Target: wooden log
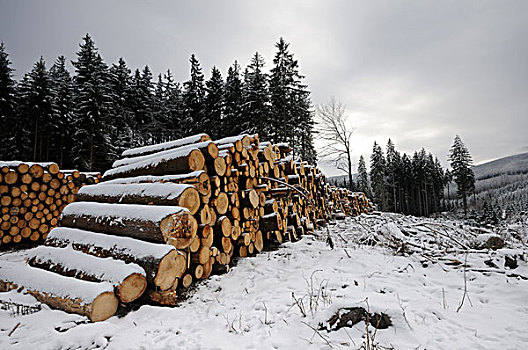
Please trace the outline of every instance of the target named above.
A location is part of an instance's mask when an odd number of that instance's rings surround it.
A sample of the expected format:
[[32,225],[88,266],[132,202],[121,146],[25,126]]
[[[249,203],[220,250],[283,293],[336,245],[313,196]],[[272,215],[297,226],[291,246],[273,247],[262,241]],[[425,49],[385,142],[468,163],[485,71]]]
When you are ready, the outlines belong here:
[[253,189],[250,189],[243,192],[242,191],[241,205],[247,207],[256,208],[259,204],[259,196],[257,192]]
[[226,192],[220,192],[217,196],[217,197],[214,201],[214,207],[216,210],[218,214],[223,215],[227,212],[229,204],[229,198]]
[[110,257],[121,260],[127,263],[134,263],[140,266],[145,270],[147,282],[154,285],[162,290],[166,290],[170,288],[174,282],[175,278],[181,277],[186,269],[187,265],[185,255],[170,245],[150,243],[126,237],[116,237],[103,234],[76,229],[60,227],[52,229],[44,243],[49,246],[60,247],[65,247],[71,244],[73,249],[81,251],[84,253],[100,257]]
[[125,262],[111,258],[100,258],[89,255],[73,249],[69,246],[64,248],[45,246],[40,246],[29,251],[28,258],[28,265],[40,268],[66,276],[93,282],[101,282],[105,281],[111,283],[114,287],[114,292],[121,302],[127,303],[136,300],[142,295],[146,288],[147,284],[145,271],[139,266],[133,263],[126,264]]
[[6,292],[14,289],[27,292],[41,302],[45,303],[53,308],[60,309],[72,313],[76,313],[87,317],[94,322],[105,320],[114,315],[117,310],[118,304],[118,300],[114,294],[112,285],[107,282],[98,283],[85,281],[63,276],[47,271],[31,267],[24,263],[16,263],[4,261],[0,261],[0,291]]
[[120,236],[127,236],[153,242],[169,243],[180,249],[188,248],[196,234],[198,226],[197,222],[187,209],[175,206],[150,206],[130,204],[115,204],[84,202],[76,202],[68,205],[62,212],[61,225],[67,227],[83,229],[89,231],[102,232]]
[[114,179],[120,177],[131,177],[143,175],[156,175],[179,174],[187,173],[198,170],[203,170],[205,162],[204,154],[193,145],[188,145],[171,151],[167,154],[163,155],[155,155],[149,156],[145,159],[131,164],[122,166],[108,170],[103,176],[103,181]]
[[227,216],[222,216],[217,219],[215,227],[215,230],[220,233],[225,237],[227,237],[231,236],[232,229],[232,225],[231,222]]
[[283,226],[282,220],[279,214],[275,212],[274,213],[268,214],[260,218],[259,226],[261,230],[265,232],[278,230],[282,230]]
[[211,140],[207,134],[197,134],[180,139],[159,144],[147,146],[125,150],[122,154],[123,157],[134,157],[152,154],[157,152],[180,147],[188,145],[202,142]]
[[205,171],[201,170],[185,174],[158,176],[141,176],[125,178],[120,178],[103,182],[106,184],[122,184],[145,183],[154,183],[158,182],[165,183],[177,183],[193,185],[201,195],[209,195],[211,190],[209,177]]
[[109,184],[103,182],[99,184],[86,186],[82,187],[77,194],[77,201],[81,201],[111,203],[155,205],[169,205],[187,208],[193,216],[197,212],[200,206],[200,199],[198,191],[192,185],[168,183]]
[[214,232],[213,228],[209,225],[200,225],[199,232],[200,230],[200,244],[201,246],[211,248],[213,244],[214,238]]

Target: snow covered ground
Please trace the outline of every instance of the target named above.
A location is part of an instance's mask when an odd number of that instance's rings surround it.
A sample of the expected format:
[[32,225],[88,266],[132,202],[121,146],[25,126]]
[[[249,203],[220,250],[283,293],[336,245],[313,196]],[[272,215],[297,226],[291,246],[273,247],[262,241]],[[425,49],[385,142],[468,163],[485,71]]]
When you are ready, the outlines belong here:
[[[389,315],[394,325],[377,331],[369,325],[369,346],[373,337],[378,349],[524,349],[528,347],[528,279],[528,250],[525,245],[528,229],[524,223],[501,233],[506,239],[506,247],[498,250],[477,249],[491,234],[479,236],[482,232],[456,221],[415,218],[392,214],[377,214],[345,219],[297,242],[284,244],[278,250],[261,253],[256,257],[242,259],[228,274],[213,277],[201,283],[179,307],[172,308],[146,305],[121,317],[115,316],[104,322],[90,323],[83,317],[48,308],[45,304],[40,311],[24,315],[13,315],[12,310],[0,310],[0,349],[7,349],[215,349],[359,349],[367,346],[366,326],[364,322],[334,331],[318,330],[339,308],[359,306]],[[29,306],[39,305],[33,298],[12,292],[0,294],[0,301],[10,299]],[[3,254],[0,259],[21,260],[21,254]],[[517,262],[518,268],[509,268],[504,266],[506,259]],[[330,233],[333,250],[327,242]]]

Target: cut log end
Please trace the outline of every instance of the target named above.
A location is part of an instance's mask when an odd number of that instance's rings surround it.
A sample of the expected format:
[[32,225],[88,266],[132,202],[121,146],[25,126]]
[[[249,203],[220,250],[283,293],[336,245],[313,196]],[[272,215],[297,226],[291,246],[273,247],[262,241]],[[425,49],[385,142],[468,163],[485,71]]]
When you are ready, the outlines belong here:
[[[177,257],[181,254],[177,251],[173,250],[162,259],[158,266],[158,270],[155,278],[154,279],[154,284],[162,290],[168,290],[172,286],[174,282],[177,277],[178,271],[182,269],[181,262]],[[184,261],[184,267],[186,265]]]
[[192,188],[188,188],[182,193],[178,202],[178,205],[182,207],[187,208],[191,213],[193,215],[199,210],[200,206],[200,196],[198,191],[193,187]]
[[145,276],[138,273],[133,273],[124,280],[121,284],[118,290],[116,291],[119,298],[122,302],[127,303],[131,302],[139,298],[144,292],[147,286],[147,282]]
[[178,213],[169,216],[162,220],[160,227],[166,242],[174,246],[178,249],[184,249],[190,246],[194,237],[197,235],[198,224],[195,218],[189,214]]
[[109,292],[105,292],[96,297],[92,304],[92,308],[91,312],[88,316],[90,320],[94,322],[103,321],[111,317],[116,313],[118,305],[118,300],[114,293]]
[[188,159],[189,169],[193,171],[199,170],[203,170],[205,163],[205,158],[200,150],[194,149],[196,150],[192,150]]

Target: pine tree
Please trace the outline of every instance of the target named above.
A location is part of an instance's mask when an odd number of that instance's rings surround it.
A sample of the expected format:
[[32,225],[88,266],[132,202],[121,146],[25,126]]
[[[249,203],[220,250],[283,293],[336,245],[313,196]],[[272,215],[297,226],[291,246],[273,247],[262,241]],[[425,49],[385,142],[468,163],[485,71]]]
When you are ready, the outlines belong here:
[[268,85],[268,75],[263,71],[265,64],[264,59],[257,51],[252,58],[245,75],[243,92],[244,100],[244,117],[250,133],[258,133],[262,139],[267,140],[272,125],[269,123],[270,107]]
[[367,197],[371,198],[371,192],[369,184],[369,179],[365,161],[363,155],[361,155],[359,159],[358,166],[358,180],[357,182],[358,190],[364,193]]
[[387,210],[386,175],[386,163],[382,148],[374,141],[373,152],[371,158],[371,170],[370,174],[371,184],[374,199],[378,204],[381,210]]
[[289,44],[285,42],[281,37],[279,41],[276,45],[277,51],[273,60],[274,66],[271,70],[269,86],[272,118],[270,118],[270,124],[274,126],[270,132],[270,139],[274,142],[288,142],[301,157],[307,161],[314,162],[316,157],[315,150],[313,146],[313,137],[312,133],[313,125],[313,114],[309,97],[310,93],[307,89],[307,86],[301,83],[304,77],[299,74],[298,67],[298,61],[293,59],[293,54],[289,52]]
[[223,137],[236,135],[242,132],[245,128],[243,114],[243,84],[240,75],[240,67],[236,60],[233,65],[228,70],[224,90],[224,116],[220,131],[221,131],[219,137]]
[[157,143],[165,142],[170,140],[169,130],[164,127],[168,124],[168,118],[169,116],[167,102],[167,97],[164,82],[160,73],[154,90],[153,101],[153,130],[154,142]]
[[[53,125],[53,114],[52,101],[51,80],[42,56],[34,65],[31,71],[26,74],[19,91],[19,99],[20,111],[19,118],[22,120],[27,120],[28,124],[24,129],[31,137],[31,155],[29,159],[36,161],[50,161],[50,151],[54,148],[51,140]],[[26,152],[25,157],[30,156]]]
[[11,63],[5,50],[3,41],[0,45],[0,125],[3,127],[0,127],[0,159],[7,160],[12,160],[18,157],[17,150],[18,141],[15,135],[19,126],[17,122],[16,109],[16,95],[15,81],[13,78],[14,69],[10,67]]
[[206,88],[207,94],[205,98],[204,109],[204,121],[202,130],[216,140],[220,136],[219,127],[222,121],[224,110],[224,82],[220,70],[213,66],[211,73],[211,77],[206,83]]
[[166,108],[168,115],[167,115],[165,127],[168,132],[168,138],[169,140],[181,138],[183,135],[184,108],[182,92],[179,83],[175,82],[171,72],[168,70],[164,77],[165,81]]
[[109,71],[109,84],[112,103],[109,119],[111,120],[110,131],[110,138],[112,141],[112,159],[116,159],[121,155],[123,151],[133,146],[133,132],[132,127],[134,114],[132,110],[131,72],[123,58],[119,58],[117,64],[113,64]]
[[387,199],[388,207],[391,211],[395,212],[399,212],[397,194],[399,190],[398,186],[399,186],[397,175],[398,168],[400,165],[400,154],[396,150],[393,142],[389,139],[387,144],[386,151],[386,162],[387,170],[386,168],[387,188]]
[[472,162],[472,158],[468,150],[458,135],[456,135],[452,146],[450,150],[449,158],[448,158],[451,163],[452,171],[457,187],[457,196],[462,199],[465,215],[467,215],[467,196],[474,192],[475,186],[475,177],[471,168]]
[[190,80],[184,83],[184,92],[183,96],[184,100],[186,118],[185,121],[185,127],[184,131],[185,135],[192,135],[200,132],[203,126],[204,116],[204,101],[205,95],[204,76],[198,60],[194,54],[192,54],[189,61],[191,63]]
[[80,45],[80,49],[77,55],[77,61],[72,62],[76,73],[74,78],[75,96],[75,105],[76,113],[75,118],[76,130],[74,134],[74,145],[73,150],[74,164],[77,168],[90,171],[102,171],[108,168],[110,164],[109,115],[111,104],[111,97],[108,90],[108,70],[98,51],[92,38],[87,34]]
[[69,151],[73,145],[72,141],[74,112],[73,80],[69,72],[66,67],[66,58],[63,56],[59,56],[54,64],[50,69],[53,116],[52,131],[53,147],[51,160],[57,162],[61,168],[70,168],[73,166]]

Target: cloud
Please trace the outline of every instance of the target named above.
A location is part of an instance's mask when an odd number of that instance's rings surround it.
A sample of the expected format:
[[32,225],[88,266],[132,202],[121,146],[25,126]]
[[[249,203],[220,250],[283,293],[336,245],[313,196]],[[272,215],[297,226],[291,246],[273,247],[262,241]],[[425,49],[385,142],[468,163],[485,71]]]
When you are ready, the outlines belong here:
[[528,1],[434,1],[382,0],[374,2],[354,1],[216,1],[93,1],[88,3],[65,1],[0,1],[0,40],[4,40],[19,77],[28,71],[42,53],[49,63],[61,53],[74,60],[80,39],[87,31],[93,35],[102,55],[109,64],[123,56],[133,69],[149,64],[155,73],[171,69],[179,82],[188,79],[188,56],[196,52],[207,75],[214,64],[224,73],[235,59],[245,66],[256,50],[264,55],[268,69],[272,66],[275,42],[282,36],[288,40],[310,87],[314,104],[323,103],[333,96],[346,105],[354,135],[354,159],[370,153],[374,139],[384,146],[390,136],[400,151],[409,152],[425,147],[446,164],[447,154],[455,134],[461,135],[476,161],[504,156],[526,149],[528,94]]

